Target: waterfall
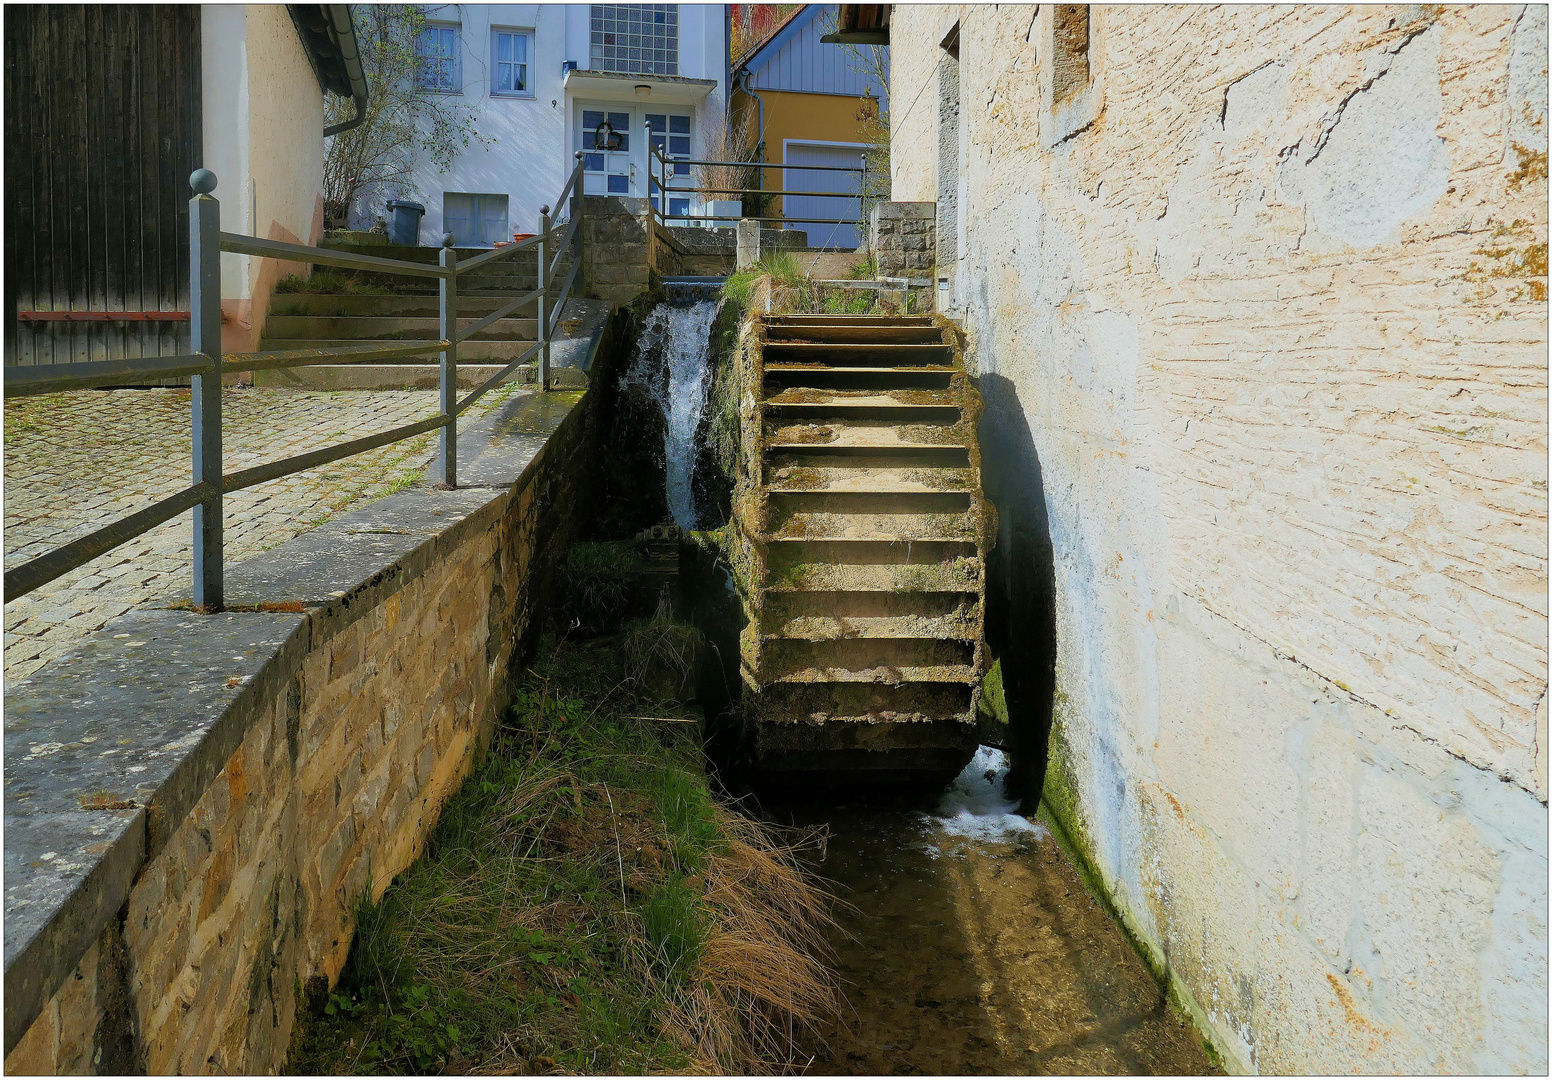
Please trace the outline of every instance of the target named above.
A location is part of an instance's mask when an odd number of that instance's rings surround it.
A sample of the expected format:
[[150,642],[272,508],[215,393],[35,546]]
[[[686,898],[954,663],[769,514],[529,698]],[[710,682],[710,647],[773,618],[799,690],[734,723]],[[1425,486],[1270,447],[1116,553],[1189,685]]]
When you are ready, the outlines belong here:
[[646,320],[624,383],[641,387],[657,403],[665,420],[664,446],[667,503],[675,523],[682,529],[695,529],[699,522],[693,486],[698,446],[696,440],[711,384],[710,355],[710,329],[718,307],[715,289],[670,285],[670,299],[652,310]]

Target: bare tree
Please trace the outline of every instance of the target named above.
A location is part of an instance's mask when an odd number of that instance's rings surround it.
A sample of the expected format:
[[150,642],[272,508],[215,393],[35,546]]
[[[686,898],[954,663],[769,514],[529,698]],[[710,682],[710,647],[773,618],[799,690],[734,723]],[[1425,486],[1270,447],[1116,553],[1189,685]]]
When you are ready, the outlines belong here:
[[[891,192],[890,149],[890,122],[886,99],[876,98],[865,91],[857,116],[862,141],[870,145],[865,154],[867,171],[862,192],[862,218],[867,220],[875,203],[889,200]],[[852,68],[870,77],[887,92],[889,85],[889,60],[886,45],[840,43],[838,47],[844,51]],[[822,31],[825,35],[839,31],[838,9],[826,14]]]
[[[759,188],[760,171],[752,165],[699,165],[693,167],[696,185],[705,190],[706,198],[739,200],[755,207],[754,215],[758,217],[763,196],[734,194],[733,189],[755,190]],[[757,141],[751,132],[739,129],[724,116],[708,122],[705,135],[705,159],[724,162],[758,162]]]
[[[478,133],[472,110],[450,95],[418,89],[427,65],[445,64],[443,72],[458,75],[456,63],[425,56],[417,48],[427,25],[426,9],[420,5],[352,5],[369,93],[363,123],[328,140],[325,147],[324,200],[326,227],[344,227],[351,206],[360,201],[377,202],[402,190],[417,162],[429,161],[445,172],[458,155],[472,144],[488,145],[493,140]],[[353,115],[353,104],[330,96],[325,105],[326,123],[338,123]]]

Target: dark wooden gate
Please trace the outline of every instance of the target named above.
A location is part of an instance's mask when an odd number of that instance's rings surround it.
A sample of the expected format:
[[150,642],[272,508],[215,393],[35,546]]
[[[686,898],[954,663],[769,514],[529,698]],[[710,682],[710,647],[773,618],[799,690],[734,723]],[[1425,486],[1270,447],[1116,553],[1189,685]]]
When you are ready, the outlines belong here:
[[44,364],[188,352],[188,175],[202,163],[200,5],[61,5],[6,5],[4,12],[5,364]]

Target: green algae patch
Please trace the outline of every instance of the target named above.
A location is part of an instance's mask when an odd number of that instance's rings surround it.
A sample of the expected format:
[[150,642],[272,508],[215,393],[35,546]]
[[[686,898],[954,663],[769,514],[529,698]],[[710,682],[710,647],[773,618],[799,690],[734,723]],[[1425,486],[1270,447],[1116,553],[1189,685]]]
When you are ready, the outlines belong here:
[[1202,1049],[1216,1068],[1223,1068],[1223,1058],[1211,1041],[1206,1015],[1190,991],[1139,930],[1132,912],[1110,891],[1094,857],[1095,847],[1084,826],[1079,795],[1065,732],[1064,711],[1070,706],[1064,694],[1056,692],[1049,746],[1050,750],[1037,818],[1048,826],[1077,869],[1086,889],[1125,934],[1173,1008],[1194,1023]]
[[701,767],[699,712],[662,692],[682,680],[689,627],[664,627],[662,614],[614,636],[574,645],[547,639],[483,761],[445,808],[422,858],[396,879],[376,902],[364,896],[356,908],[357,935],[339,985],[303,1010],[286,1068],[304,1074],[466,1072],[529,1073],[761,1072],[788,1069],[789,1023],[804,1030],[833,1017],[839,997],[824,961],[830,902],[798,865],[795,847],[715,799]]

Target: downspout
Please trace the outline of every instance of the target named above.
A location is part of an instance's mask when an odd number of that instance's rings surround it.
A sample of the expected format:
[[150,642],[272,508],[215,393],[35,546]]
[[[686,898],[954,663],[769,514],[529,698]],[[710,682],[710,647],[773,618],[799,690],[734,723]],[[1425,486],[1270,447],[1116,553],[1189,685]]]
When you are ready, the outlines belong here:
[[[739,73],[739,88],[748,96],[753,98],[757,104],[757,121],[758,137],[756,151],[759,161],[763,163],[766,159],[764,109],[763,99],[749,87],[750,70],[745,66]],[[759,172],[761,191],[769,190],[766,181],[768,170],[762,168]],[[769,208],[766,202],[766,197],[762,196],[759,205],[760,212],[763,216]]]
[[355,105],[355,115],[352,119],[323,128],[323,136],[329,137],[358,127],[365,119],[365,110],[368,99],[368,90],[349,7],[344,4],[322,6],[341,56]]
[[765,138],[764,107],[763,99],[748,86],[750,73],[748,68],[743,68],[739,75],[739,89],[747,95],[753,98],[757,104],[757,120],[758,136],[757,147],[762,163],[764,160]]

